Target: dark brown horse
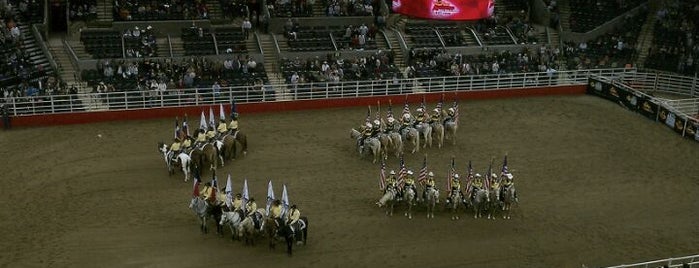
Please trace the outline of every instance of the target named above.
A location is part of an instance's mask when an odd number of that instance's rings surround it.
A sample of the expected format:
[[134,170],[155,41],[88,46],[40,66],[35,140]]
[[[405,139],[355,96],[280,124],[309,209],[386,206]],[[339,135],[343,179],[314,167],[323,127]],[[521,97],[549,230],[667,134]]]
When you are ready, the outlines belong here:
[[201,147],[194,148],[190,153],[191,160],[195,167],[202,173],[205,169],[205,165],[208,164],[210,170],[215,170],[218,163],[218,152],[217,147],[210,143],[207,143]]
[[235,160],[237,153],[237,147],[238,143],[241,147],[241,151],[244,157],[245,155],[246,157],[248,148],[247,137],[245,134],[240,131],[237,131],[234,135],[236,143],[233,143],[232,149],[231,151],[233,160],[234,158]]

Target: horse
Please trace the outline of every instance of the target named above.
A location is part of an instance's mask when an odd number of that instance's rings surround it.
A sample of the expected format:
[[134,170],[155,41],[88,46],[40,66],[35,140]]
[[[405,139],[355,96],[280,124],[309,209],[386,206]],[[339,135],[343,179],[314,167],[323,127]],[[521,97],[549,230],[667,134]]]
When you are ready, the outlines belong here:
[[461,203],[462,197],[460,191],[453,191],[450,195],[450,200],[451,201],[446,204],[447,208],[451,209],[452,215],[451,219],[453,220],[457,220],[459,219],[458,212],[458,204]]
[[497,188],[492,188],[490,189],[488,194],[489,198],[490,199],[486,208],[487,212],[487,218],[490,219],[495,219],[494,212],[498,210],[499,209],[501,205],[501,201],[499,195],[500,189],[499,187]]
[[435,134],[432,136],[436,141],[439,149],[443,146],[444,138],[444,126],[438,122],[433,122],[431,125],[433,134]]
[[411,144],[412,149],[411,153],[414,153],[419,151],[420,141],[419,137],[419,133],[415,128],[411,127],[405,127],[400,133],[403,141],[404,139],[406,142]]
[[390,136],[388,134],[384,133],[380,133],[376,136],[380,142],[381,146],[381,157],[384,159],[388,159],[388,150],[393,147],[392,144],[392,140]]
[[238,231],[238,226],[241,222],[243,218],[243,214],[242,210],[237,210],[235,211],[230,211],[222,212],[221,220],[219,221],[219,225],[223,226],[227,224],[230,229],[232,234],[231,240],[234,240],[239,236]]
[[427,187],[425,191],[425,198],[427,209],[427,218],[434,218],[434,209],[439,199],[439,191],[433,187]]
[[223,144],[221,151],[223,151],[221,153],[224,157],[226,159],[233,159],[233,157],[235,153],[235,145],[236,141],[234,136],[230,134],[225,134],[221,139],[221,140]]
[[502,208],[503,212],[503,219],[510,219],[511,213],[511,207],[513,203],[516,203],[516,191],[514,187],[514,185],[510,186],[502,189],[503,193],[502,192],[503,198],[503,204]]
[[[205,234],[208,233],[207,218],[212,217],[216,220],[218,220],[221,214],[220,207],[211,204],[204,199],[199,197],[193,197],[190,202],[189,208],[193,210],[197,215],[200,221],[200,231]],[[223,234],[222,229],[218,224],[217,226],[217,233],[221,235]]]
[[[200,148],[196,148],[192,150],[191,155],[194,163],[198,164],[198,168],[203,171],[203,167],[206,162],[210,165],[210,170],[215,170],[218,164],[218,151],[216,147],[211,143],[206,143]],[[198,154],[198,159],[194,157]],[[194,152],[198,151],[198,153]]]
[[[167,145],[161,142],[158,145],[159,151],[163,154],[168,170],[169,175],[173,175],[175,171],[176,166],[179,165],[185,177],[184,181],[187,182],[189,177],[190,171],[191,158],[188,154],[184,153],[179,154],[173,158],[168,152],[169,151]],[[176,160],[173,164],[172,160]]]
[[233,135],[234,139],[237,143],[233,143],[232,151],[232,158],[235,159],[237,154],[237,147],[238,143],[242,148],[241,149],[243,156],[247,156],[248,148],[247,137],[244,133],[240,131],[236,131]]
[[391,141],[392,149],[396,157],[398,157],[402,154],[403,150],[403,142],[401,136],[398,132],[392,131],[387,134],[389,137]]
[[213,143],[216,148],[216,154],[218,157],[218,161],[219,159],[221,163],[221,167],[224,167],[225,162],[224,159],[224,144],[223,142],[219,140],[215,140]]
[[488,206],[489,200],[488,191],[484,189],[477,189],[473,194],[473,200],[474,218],[480,218],[485,210],[487,209],[487,204]]
[[391,188],[390,188],[385,191],[384,195],[380,198],[378,202],[376,203],[379,207],[386,206],[386,214],[387,216],[391,216],[393,215],[394,203],[395,198],[397,193],[396,193],[395,189]]
[[416,125],[415,128],[419,133],[421,138],[422,137],[425,141],[424,145],[423,143],[423,148],[427,148],[427,146],[432,147],[432,129],[430,125],[426,123],[423,122]]
[[[376,163],[379,157],[381,157],[381,143],[379,139],[373,137],[365,138],[363,147],[359,147],[359,143],[357,143],[359,154],[360,152],[360,158],[370,153],[374,154],[373,155],[373,163]],[[361,138],[362,134],[358,131],[354,129],[350,129],[350,137],[353,139],[358,140]]]
[[291,257],[294,241],[296,241],[299,245],[303,244],[304,246],[307,242],[308,228],[308,219],[305,217],[300,217],[299,221],[297,222],[296,226],[288,225],[284,225],[278,228],[276,235],[283,238],[285,240],[287,247],[287,254]]
[[[240,239],[244,241],[246,245],[250,245],[254,246],[254,241],[255,237],[258,232],[255,226],[254,218],[248,214],[241,222],[238,226],[238,234]],[[260,217],[260,224],[263,228],[264,220],[265,210],[261,208],[256,210],[256,211],[253,215]]]
[[449,120],[445,122],[444,123],[444,128],[445,138],[451,140],[453,145],[456,145],[456,132],[458,128],[458,123],[454,120]]
[[404,196],[403,196],[405,200],[407,205],[407,209],[404,215],[410,219],[412,219],[412,210],[413,204],[416,198],[416,193],[413,189],[412,187],[407,187],[404,191]]

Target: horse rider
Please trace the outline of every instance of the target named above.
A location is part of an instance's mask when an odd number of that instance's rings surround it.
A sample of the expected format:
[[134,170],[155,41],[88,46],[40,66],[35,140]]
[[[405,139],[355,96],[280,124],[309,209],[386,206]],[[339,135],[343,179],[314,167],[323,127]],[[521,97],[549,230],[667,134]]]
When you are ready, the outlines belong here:
[[426,199],[427,195],[427,190],[430,189],[435,189],[435,186],[434,173],[430,171],[428,174],[428,177],[425,183],[425,188],[423,192],[423,199]]
[[207,138],[206,133],[204,129],[199,129],[196,140],[195,141],[195,146],[200,146],[205,143],[207,142]]
[[372,132],[371,136],[376,138],[381,131],[381,124],[380,120],[377,119],[376,121],[375,119],[372,125]]
[[228,126],[229,133],[234,136],[238,130],[238,113],[233,113],[231,116],[231,120]]
[[366,139],[370,138],[373,134],[374,132],[374,128],[372,123],[370,122],[366,122],[362,130],[362,136],[359,141],[359,144],[360,148],[363,148],[364,144]]
[[415,184],[414,175],[413,171],[409,170],[408,169],[407,174],[405,181],[405,184],[403,190],[404,193],[405,191],[405,190],[409,188],[412,189],[414,194],[417,195],[418,192],[417,191]]
[[447,110],[447,117],[446,115],[442,121],[444,125],[445,124],[450,121],[452,121],[454,120],[455,110],[453,107]]
[[246,204],[246,208],[247,216],[252,218],[255,229],[259,229],[261,226],[260,215],[257,214],[257,205],[254,198],[250,198]]
[[287,214],[286,224],[290,226],[292,231],[296,234],[297,243],[302,243],[301,230],[300,225],[298,222],[300,218],[300,210],[298,209],[296,204],[293,204],[290,208],[289,212]]
[[[506,177],[503,183],[503,187],[502,188],[501,193],[504,194],[504,192],[509,190],[509,188],[514,186],[513,175],[510,173],[505,174]],[[514,195],[515,201],[516,202],[518,202],[517,192],[515,191]]]
[[282,210],[281,206],[281,202],[279,199],[275,199],[270,207],[269,216],[269,217],[273,219],[277,222],[278,226],[282,226],[283,222],[281,218],[282,214],[281,215]]
[[396,131],[396,121],[394,117],[393,116],[389,116],[386,121],[384,131],[386,134]]
[[452,196],[457,192],[459,192],[463,199],[463,195],[461,192],[461,184],[459,178],[459,174],[455,173],[452,178],[450,193],[448,199],[449,200],[456,202],[455,200],[451,200],[451,196]]
[[483,180],[481,174],[477,173],[471,185],[472,187],[472,193],[476,193],[477,192],[481,189],[483,188]]
[[183,152],[187,153],[191,151],[192,144],[192,140],[191,137],[185,134],[184,139],[182,142],[182,148]]
[[232,202],[233,211],[242,211],[242,196],[239,192],[234,198]]
[[384,194],[389,190],[394,190],[394,193],[398,193],[397,189],[397,185],[396,172],[393,170],[391,170],[389,174],[391,175],[386,179],[386,185],[384,190]]
[[432,113],[430,117],[429,123],[436,123],[441,122],[441,109],[437,108],[435,108]]
[[412,126],[414,122],[414,120],[412,116],[409,112],[404,112],[401,118],[401,126],[399,129],[399,133],[402,133],[405,128],[408,127]]
[[416,114],[416,119],[413,123],[413,127],[416,127],[420,124],[426,122],[426,118],[424,108],[422,107],[418,107],[416,110],[417,116]]
[[207,131],[206,133],[206,137],[207,141],[211,142],[215,139],[217,134],[213,126],[209,126]]
[[217,127],[217,137],[220,138],[224,136],[228,131],[227,125],[224,119],[220,119],[219,123]]
[[179,153],[180,153],[182,148],[182,144],[179,137],[176,137],[170,147],[170,149],[167,155],[168,155],[168,157],[176,162],[177,162],[177,157]]

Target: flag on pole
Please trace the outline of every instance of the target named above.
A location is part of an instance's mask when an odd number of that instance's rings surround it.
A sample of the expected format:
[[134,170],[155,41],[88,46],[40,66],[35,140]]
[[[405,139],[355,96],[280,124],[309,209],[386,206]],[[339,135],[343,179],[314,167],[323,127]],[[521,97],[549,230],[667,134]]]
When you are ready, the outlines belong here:
[[236,105],[235,100],[236,99],[232,98],[231,103],[231,118],[233,118],[236,113],[237,115],[237,109]]
[[275,197],[273,189],[271,179],[268,183],[267,195],[266,208],[266,212],[268,216],[269,214],[270,208],[273,201],[274,201]]
[[181,130],[186,136],[190,136],[190,131],[188,127],[188,116],[186,113],[182,122],[182,126]]
[[389,117],[393,117],[392,107],[392,103],[390,99],[389,98],[389,103],[387,111],[387,115],[385,116]]
[[449,189],[449,191],[452,187],[452,177],[453,179],[455,172],[456,174],[455,163],[455,158],[453,157],[452,156],[450,170],[448,171],[447,176],[448,176],[446,180],[447,182],[447,189]]
[[424,111],[426,108],[426,104],[425,95],[422,96],[422,101],[420,107],[423,108]]
[[488,170],[485,177],[484,184],[483,184],[485,189],[488,190],[490,189],[490,180],[492,176],[491,177],[492,171],[492,159],[491,162],[489,166]]
[[232,202],[233,198],[232,191],[232,183],[231,176],[232,175],[228,174],[227,181],[225,189],[226,197],[226,204],[228,208],[232,208]]
[[381,118],[380,111],[380,101],[377,101],[377,110],[375,114],[375,120],[379,120],[379,122]]
[[442,95],[439,102],[437,103],[436,108],[439,109],[440,113],[442,110],[444,99],[444,94],[442,94]]
[[195,174],[193,182],[193,194],[192,192],[193,197],[198,197],[200,196],[199,185],[199,179],[198,172],[195,172]]
[[249,197],[247,179],[245,179],[244,182],[242,193],[242,208],[245,212],[246,205],[249,199]]
[[285,218],[285,215],[288,210],[290,205],[289,202],[286,185],[284,183],[283,188],[282,197],[281,201],[282,205],[282,210],[281,214],[282,218]]
[[202,110],[200,119],[200,123],[199,128],[205,130],[207,129],[207,121],[203,110]]
[[408,113],[410,113],[410,110],[408,102],[407,95],[406,96],[406,97],[404,105],[403,114]]
[[180,129],[178,119],[176,116],[175,123],[174,134],[174,138],[179,138],[180,136]]
[[458,123],[459,113],[459,106],[456,98],[455,97],[453,105],[454,111],[454,121]]
[[426,183],[427,177],[427,167],[426,156],[424,156],[422,168],[420,170],[418,177],[418,182],[422,185],[424,185]]
[[507,162],[507,155],[505,155],[504,158],[501,171],[500,177],[498,178],[498,182],[500,182],[502,177],[507,174],[509,174],[509,170]]
[[398,182],[398,186],[401,190],[402,189],[405,183],[405,179],[407,175],[408,171],[405,165],[404,160],[402,155],[401,154],[399,167]]
[[209,112],[209,127],[211,127],[216,128],[216,124],[214,115],[212,107],[210,107]]
[[222,104],[220,104],[219,109],[220,107],[219,116],[220,120],[225,120],[225,114],[224,109]]
[[385,161],[382,160],[381,168],[380,173],[379,189],[382,190],[384,190],[386,185],[385,180],[386,182],[386,171],[385,173],[386,166]]
[[366,120],[365,118],[366,123],[371,123],[371,110],[369,105],[368,107],[367,113]]
[[215,202],[217,199],[218,187],[217,178],[214,171],[211,183],[209,198],[209,199],[211,202]]
[[471,186],[473,179],[474,174],[473,171],[471,160],[469,160],[468,170],[468,174],[466,180],[466,188],[467,196],[470,196],[471,190]]

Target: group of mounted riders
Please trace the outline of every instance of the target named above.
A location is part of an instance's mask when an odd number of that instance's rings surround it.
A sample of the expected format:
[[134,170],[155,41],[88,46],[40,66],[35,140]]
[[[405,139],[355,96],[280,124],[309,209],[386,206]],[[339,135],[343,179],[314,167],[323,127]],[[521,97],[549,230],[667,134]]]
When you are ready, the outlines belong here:
[[175,137],[169,148],[167,155],[172,161],[177,162],[177,155],[181,153],[189,154],[193,149],[197,148],[201,149],[206,144],[212,144],[218,140],[221,140],[224,136],[229,135],[235,136],[238,132],[239,118],[239,113],[232,113],[230,122],[228,122],[224,119],[220,119],[216,129],[212,126],[208,126],[208,129],[201,128],[196,131],[194,135],[189,135],[188,131],[179,131],[179,135]]

